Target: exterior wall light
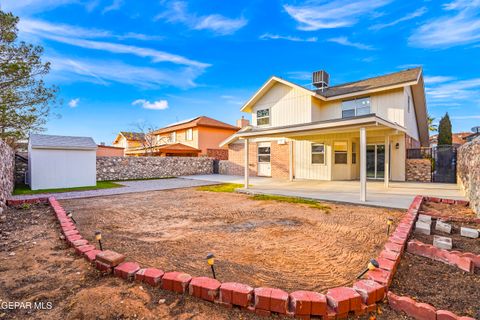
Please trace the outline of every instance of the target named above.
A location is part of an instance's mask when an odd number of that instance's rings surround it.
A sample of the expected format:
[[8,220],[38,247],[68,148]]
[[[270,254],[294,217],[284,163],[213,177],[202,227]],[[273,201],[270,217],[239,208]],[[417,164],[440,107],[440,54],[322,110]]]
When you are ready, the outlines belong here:
[[393,218],[387,218],[387,235],[388,237],[390,233],[390,229],[393,224],[394,221]]

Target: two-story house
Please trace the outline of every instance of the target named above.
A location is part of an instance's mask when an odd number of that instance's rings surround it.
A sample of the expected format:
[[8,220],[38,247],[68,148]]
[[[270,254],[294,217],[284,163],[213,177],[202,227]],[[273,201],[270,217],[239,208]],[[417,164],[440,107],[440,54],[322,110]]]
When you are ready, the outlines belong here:
[[144,133],[132,132],[120,131],[122,132],[119,132],[112,144],[113,147],[122,148],[123,148],[124,152],[124,155],[126,155],[128,151],[137,148],[141,147],[144,145],[145,137]]
[[127,150],[126,154],[132,156],[139,155],[162,156],[189,156],[193,157],[200,156],[208,156],[220,159],[228,159],[228,152],[226,147],[220,147],[219,144],[227,138],[239,130],[241,128],[204,116],[200,116],[195,118],[186,120],[172,124],[149,133],[145,136],[145,142],[143,146]]
[[[313,72],[313,90],[298,85],[277,77],[272,77],[242,106],[241,111],[251,113],[251,126],[246,127],[230,137],[221,144],[229,146],[230,174],[239,174],[242,170],[248,184],[248,175],[253,175],[289,179],[346,180],[367,179],[386,180],[405,181],[406,157],[406,148],[428,146],[429,138],[422,68],[415,68],[372,78],[333,86],[329,86],[329,76],[325,71]],[[245,170],[246,162],[249,169]]]

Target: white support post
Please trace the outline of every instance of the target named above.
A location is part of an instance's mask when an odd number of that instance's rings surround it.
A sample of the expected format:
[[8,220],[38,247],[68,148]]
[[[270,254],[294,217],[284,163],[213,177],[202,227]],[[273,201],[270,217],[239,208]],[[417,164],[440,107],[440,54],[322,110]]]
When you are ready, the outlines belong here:
[[360,201],[365,202],[366,200],[366,187],[367,189],[366,180],[366,150],[367,146],[366,141],[366,130],[364,127],[360,128]]
[[249,139],[244,139],[244,188],[247,189],[248,189],[249,183]]
[[387,135],[385,138],[385,153],[384,176],[384,180],[385,188],[389,188],[389,184],[390,168],[389,166],[390,162],[390,136]]
[[293,174],[294,162],[293,164],[294,158],[294,142],[292,139],[289,144],[289,181],[293,181]]

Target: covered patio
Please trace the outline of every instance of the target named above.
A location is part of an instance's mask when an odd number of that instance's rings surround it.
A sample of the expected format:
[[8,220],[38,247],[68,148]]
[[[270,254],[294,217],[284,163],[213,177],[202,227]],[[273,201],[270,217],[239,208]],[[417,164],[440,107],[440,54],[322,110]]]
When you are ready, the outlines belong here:
[[[407,209],[413,199],[417,195],[422,195],[461,200],[465,200],[464,195],[459,186],[455,184],[435,183],[403,182],[391,182],[387,188],[383,181],[368,181],[366,185],[368,192],[368,198],[363,202],[359,197],[360,189],[360,185],[358,181],[332,181],[302,180],[288,181],[263,177],[250,177],[248,189],[239,189],[239,191],[248,192],[256,194],[268,194],[299,197],[312,199],[357,204],[390,208]],[[211,181],[222,183],[236,183],[243,184],[244,178],[240,176],[220,175],[214,175],[205,175],[187,176],[183,178],[198,180]]]

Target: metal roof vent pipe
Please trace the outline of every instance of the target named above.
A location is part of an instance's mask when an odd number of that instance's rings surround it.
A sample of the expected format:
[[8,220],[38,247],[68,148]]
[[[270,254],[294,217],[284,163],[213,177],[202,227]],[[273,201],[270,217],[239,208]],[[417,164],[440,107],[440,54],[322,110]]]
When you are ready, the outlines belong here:
[[326,71],[322,70],[314,72],[313,71],[312,78],[312,82],[315,87],[323,92],[329,85],[329,75]]

